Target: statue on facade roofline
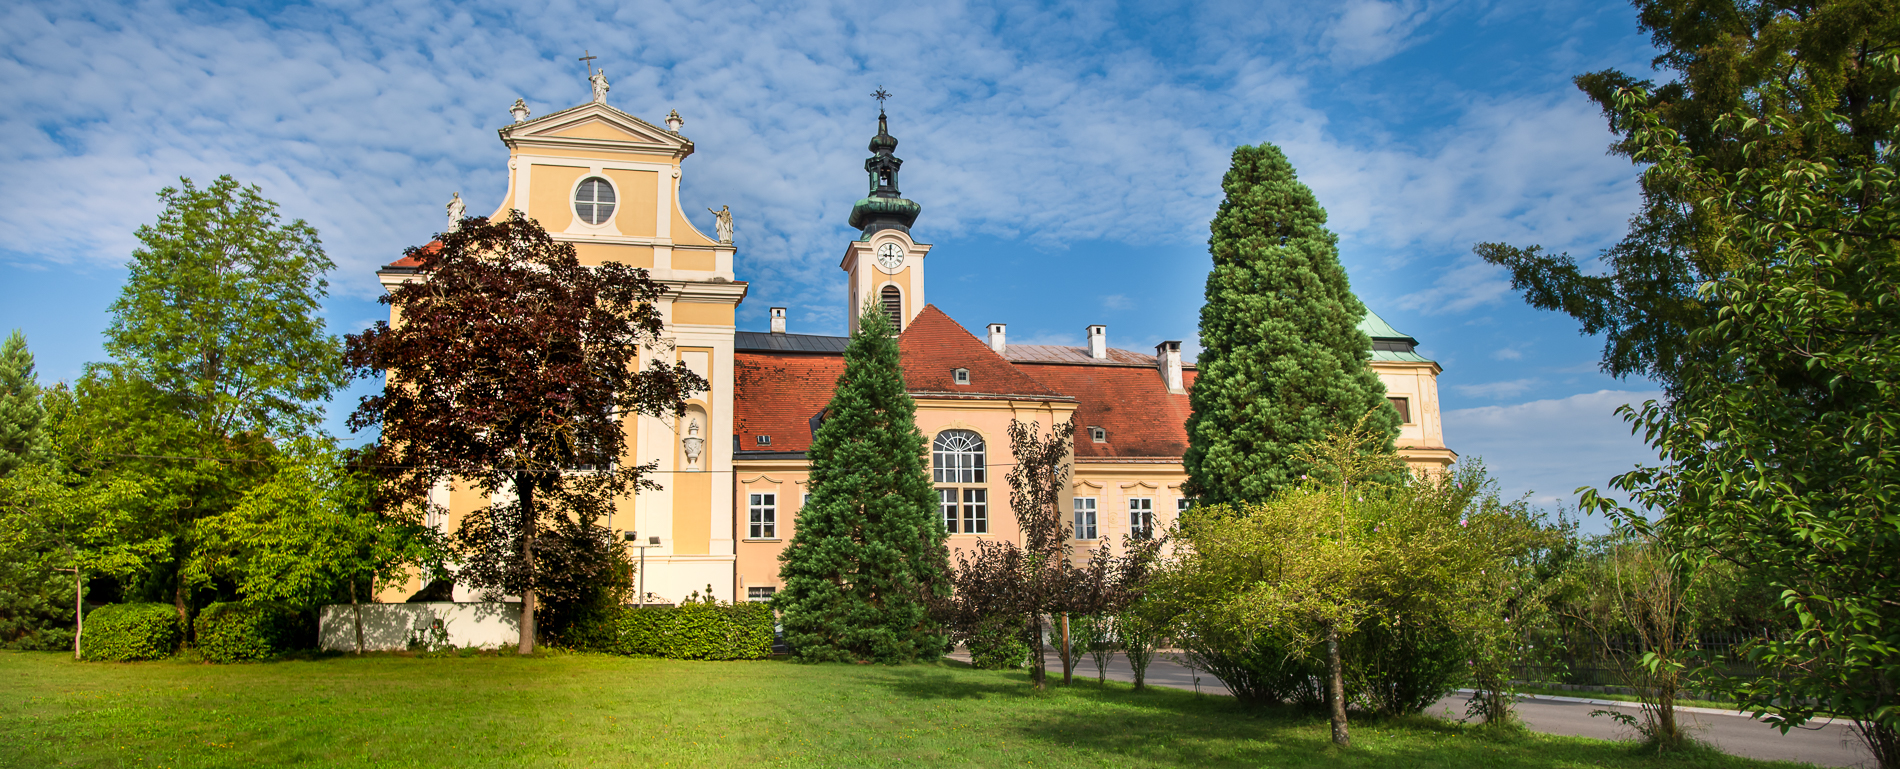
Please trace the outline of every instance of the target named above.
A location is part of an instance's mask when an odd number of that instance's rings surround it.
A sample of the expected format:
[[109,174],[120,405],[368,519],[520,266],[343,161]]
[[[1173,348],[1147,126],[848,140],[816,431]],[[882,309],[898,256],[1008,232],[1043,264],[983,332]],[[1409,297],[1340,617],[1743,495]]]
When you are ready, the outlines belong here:
[[709,208],[709,212],[714,213],[716,218],[715,226],[719,243],[733,243],[733,225],[732,216],[728,206],[722,205],[722,209],[715,211]]
[[604,69],[593,72],[588,79],[592,86],[592,101],[596,103],[604,103],[607,93],[610,89],[608,81],[604,74]]
[[459,231],[461,222],[465,215],[466,208],[457,191],[446,207],[448,219],[447,232],[453,232]]

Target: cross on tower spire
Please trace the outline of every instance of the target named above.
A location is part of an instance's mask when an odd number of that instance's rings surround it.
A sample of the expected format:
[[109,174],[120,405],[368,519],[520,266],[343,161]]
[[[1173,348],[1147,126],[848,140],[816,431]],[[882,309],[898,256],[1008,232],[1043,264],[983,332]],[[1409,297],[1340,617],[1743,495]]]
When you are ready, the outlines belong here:
[[881,85],[872,95],[878,101],[880,108],[880,115],[884,114],[884,101],[891,96]]
[[591,62],[599,57],[591,55],[587,49],[584,49],[584,56],[577,59],[583,62],[587,70],[587,74],[591,77],[594,73],[594,68]]

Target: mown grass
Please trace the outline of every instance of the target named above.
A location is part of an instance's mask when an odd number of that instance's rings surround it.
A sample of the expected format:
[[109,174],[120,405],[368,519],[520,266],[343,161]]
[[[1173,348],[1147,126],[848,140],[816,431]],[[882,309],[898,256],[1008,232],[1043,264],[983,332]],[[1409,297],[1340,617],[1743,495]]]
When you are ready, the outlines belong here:
[[1324,720],[1289,711],[1248,711],[1229,698],[1089,683],[1036,695],[1021,672],[975,671],[954,663],[897,667],[800,665],[787,662],[685,662],[586,655],[419,658],[385,654],[218,667],[173,661],[128,664],[78,663],[54,653],[0,653],[0,765],[27,767],[483,767],[700,766],[854,767],[878,766],[1301,767],[1775,767],[1708,751],[1665,757],[1644,754],[1630,744],[1530,734],[1496,736],[1474,727],[1425,718],[1355,723],[1352,750],[1333,750]]

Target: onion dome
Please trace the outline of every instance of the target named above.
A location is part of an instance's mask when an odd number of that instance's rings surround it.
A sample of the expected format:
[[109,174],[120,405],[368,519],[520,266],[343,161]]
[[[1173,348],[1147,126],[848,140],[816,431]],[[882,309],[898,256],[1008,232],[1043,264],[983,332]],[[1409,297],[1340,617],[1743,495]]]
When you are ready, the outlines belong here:
[[897,139],[889,134],[885,112],[880,108],[878,132],[869,142],[869,150],[874,154],[864,162],[869,181],[869,195],[853,204],[848,224],[866,236],[879,230],[895,228],[907,232],[921,211],[920,205],[901,196],[898,185],[898,174],[903,161],[892,154],[898,143]]

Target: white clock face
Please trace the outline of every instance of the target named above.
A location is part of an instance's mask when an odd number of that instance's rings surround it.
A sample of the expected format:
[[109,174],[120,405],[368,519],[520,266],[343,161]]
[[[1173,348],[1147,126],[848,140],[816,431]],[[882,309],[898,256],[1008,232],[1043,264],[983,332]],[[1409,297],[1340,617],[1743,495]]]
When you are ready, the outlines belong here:
[[876,261],[885,272],[894,273],[902,267],[904,260],[904,250],[898,243],[885,243],[878,249]]

